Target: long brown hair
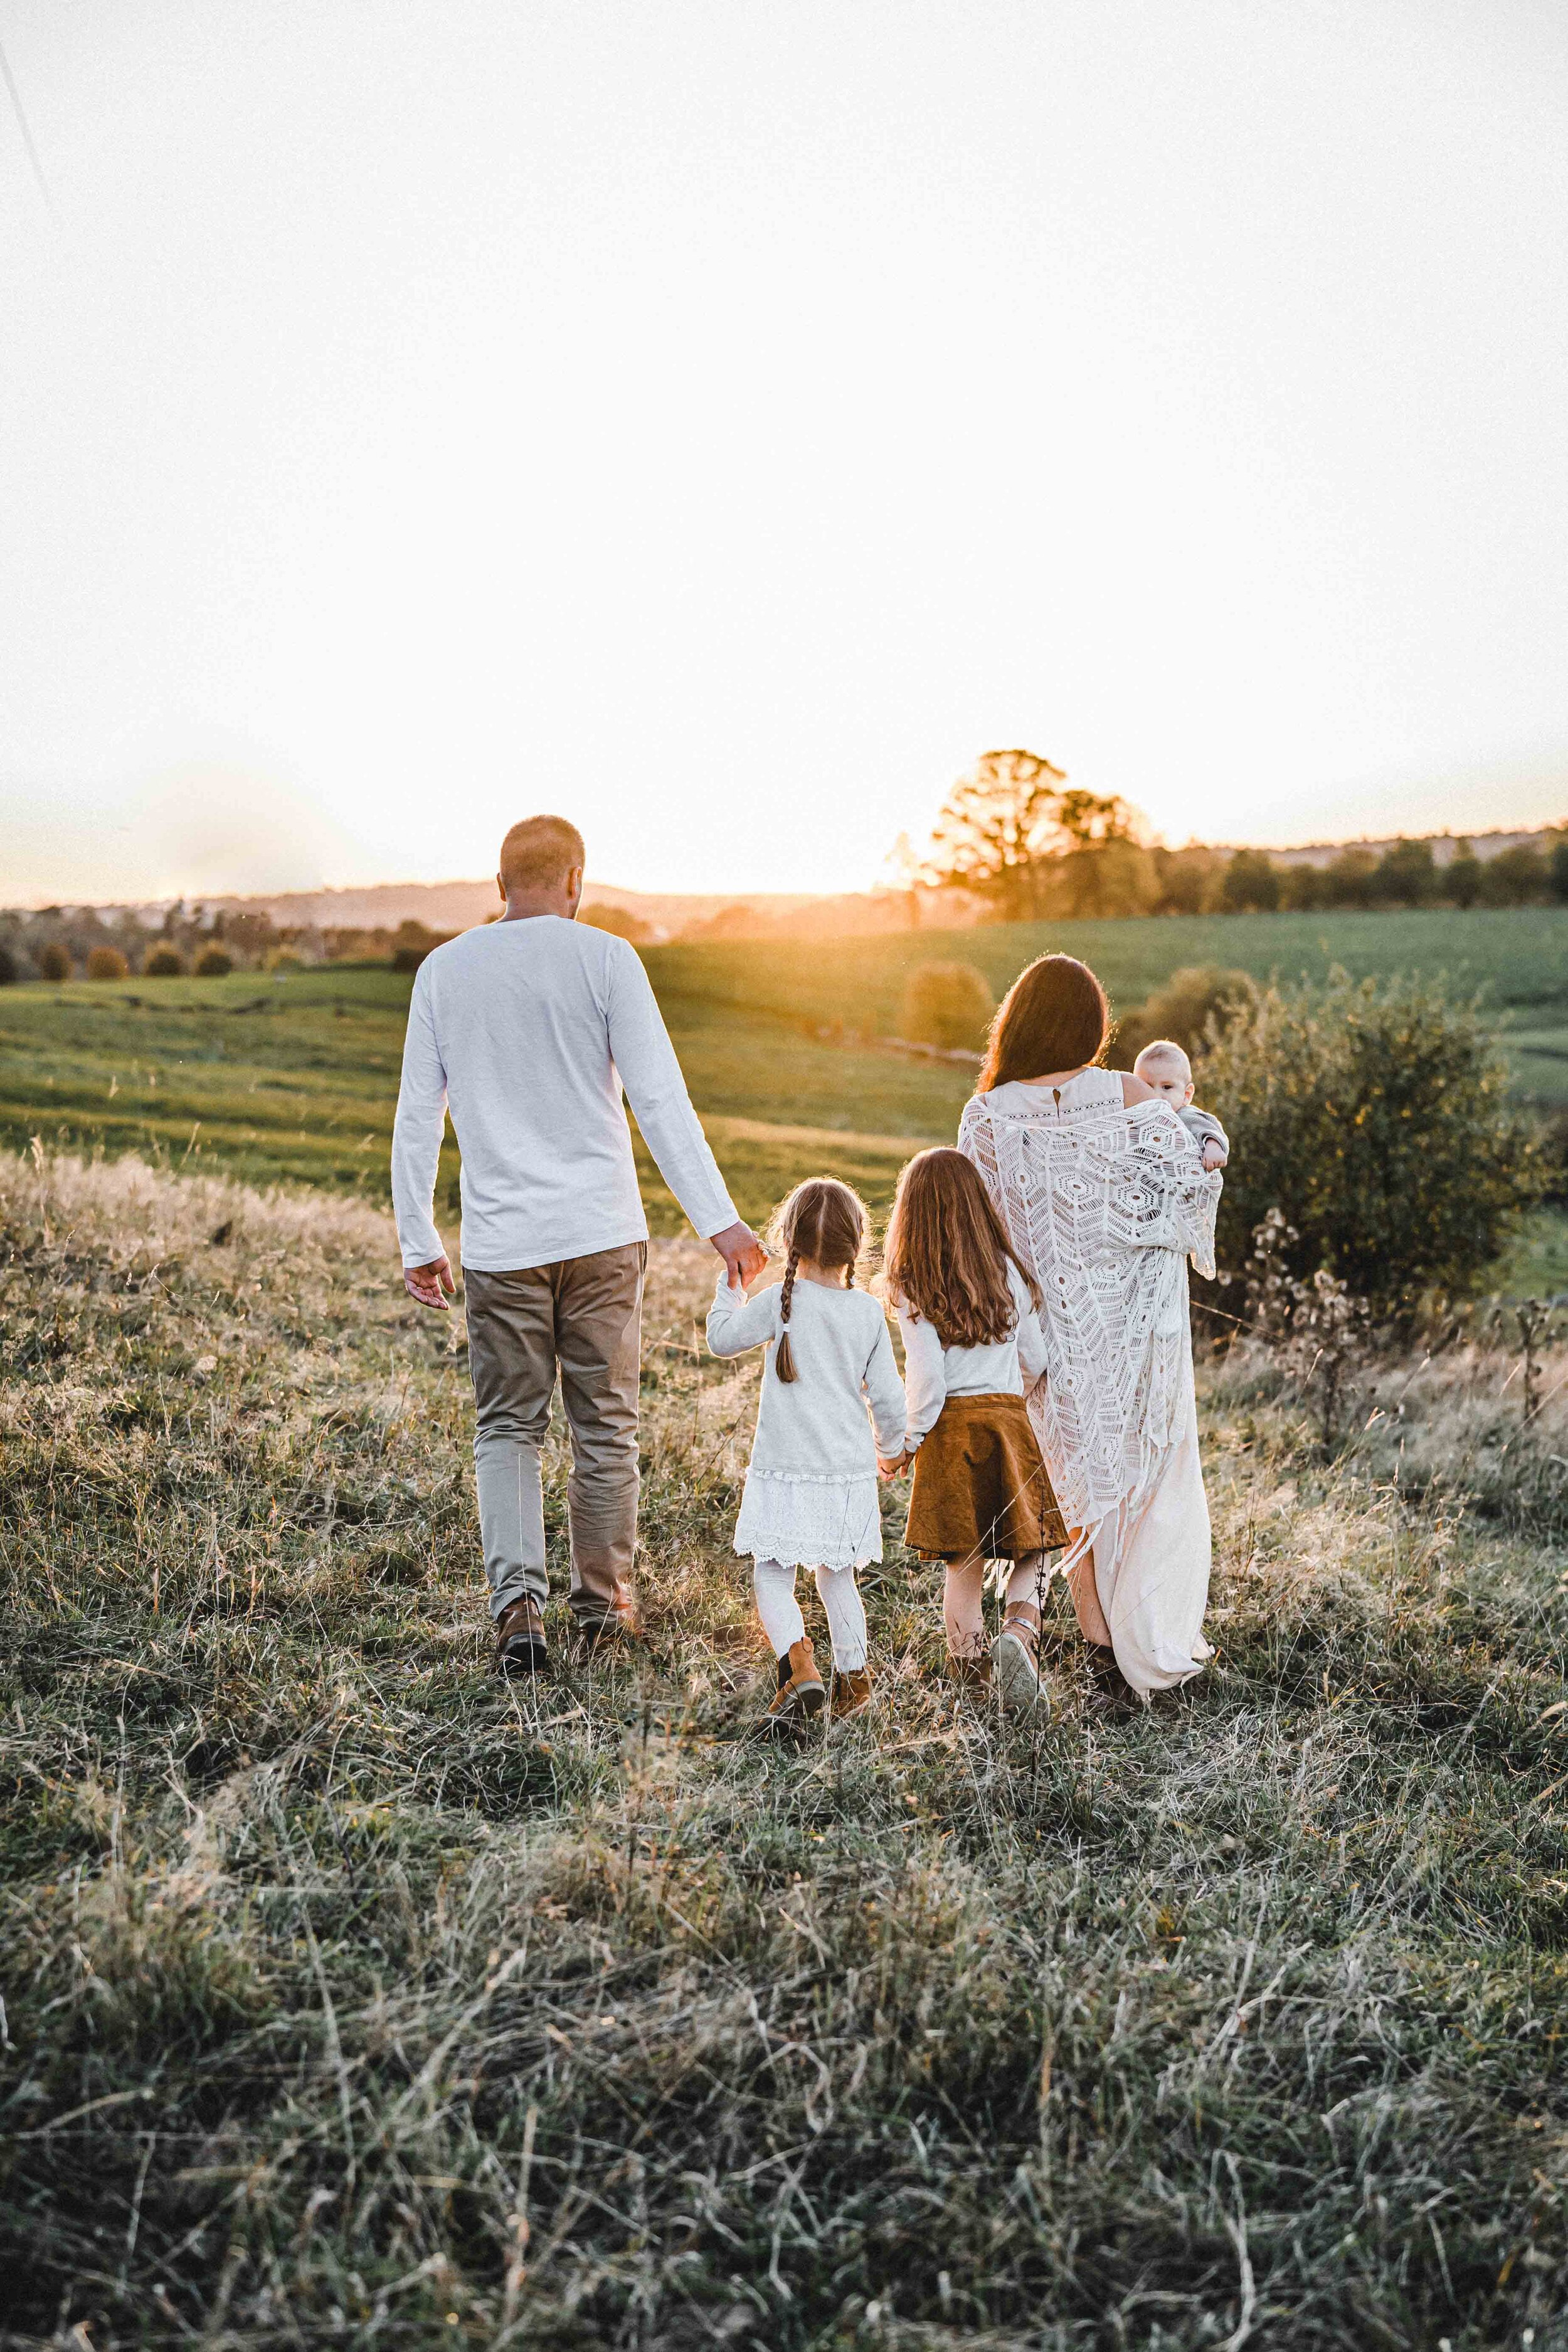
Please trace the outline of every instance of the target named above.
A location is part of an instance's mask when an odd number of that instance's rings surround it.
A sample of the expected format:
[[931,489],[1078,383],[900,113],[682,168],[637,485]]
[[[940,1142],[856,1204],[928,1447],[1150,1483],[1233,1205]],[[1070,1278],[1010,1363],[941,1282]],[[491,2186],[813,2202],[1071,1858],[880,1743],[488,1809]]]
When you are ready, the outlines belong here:
[[786,1257],[780,1305],[781,1333],[773,1354],[773,1370],[780,1381],[790,1384],[798,1377],[788,1326],[799,1259],[805,1256],[826,1271],[843,1270],[845,1288],[853,1287],[855,1268],[865,1242],[868,1217],[863,1203],[850,1187],[836,1179],[821,1177],[802,1181],[773,1213],[765,1236],[771,1250]]
[[976,1167],[957,1150],[938,1147],[919,1153],[900,1173],[884,1246],[884,1282],[887,1291],[934,1327],[944,1347],[999,1344],[1012,1333],[1017,1311],[1007,1279],[1008,1264],[1017,1268],[1037,1309],[1041,1303],[1038,1287],[1012,1248]]
[[1047,954],[1026,966],[1015,981],[994,1015],[976,1089],[984,1094],[1011,1080],[1032,1078],[1094,1063],[1104,1050],[1110,1024],[1106,992],[1091,970],[1077,959],[1062,954]]

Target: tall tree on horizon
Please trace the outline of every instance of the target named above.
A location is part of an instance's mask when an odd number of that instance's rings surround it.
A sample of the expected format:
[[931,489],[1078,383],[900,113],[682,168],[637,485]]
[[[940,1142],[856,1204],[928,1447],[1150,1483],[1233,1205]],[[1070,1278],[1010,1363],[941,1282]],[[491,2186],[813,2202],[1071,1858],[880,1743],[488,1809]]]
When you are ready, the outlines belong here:
[[1048,903],[1065,875],[1064,862],[1137,841],[1142,824],[1136,811],[1118,795],[1102,796],[1080,788],[1066,791],[1067,774],[1039,754],[1017,748],[985,752],[952,788],[937,819],[921,874],[926,886],[963,887],[988,900],[997,919],[1023,919],[1065,910]]
[[1001,919],[1026,918],[1037,909],[1038,862],[1059,845],[1062,793],[1066,773],[1042,756],[1022,749],[986,751],[952,789],[936,821],[921,876],[930,886],[964,887],[991,901]]

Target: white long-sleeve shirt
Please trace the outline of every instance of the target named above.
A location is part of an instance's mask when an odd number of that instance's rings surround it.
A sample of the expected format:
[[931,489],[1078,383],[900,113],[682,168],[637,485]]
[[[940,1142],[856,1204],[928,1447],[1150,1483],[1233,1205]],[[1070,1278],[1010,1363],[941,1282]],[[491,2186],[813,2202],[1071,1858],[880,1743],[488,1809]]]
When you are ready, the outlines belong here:
[[640,1241],[647,1236],[622,1090],[661,1173],[696,1230],[706,1238],[736,1222],[736,1214],[698,1119],[647,975],[634,948],[618,937],[563,918],[543,916],[502,920],[470,930],[435,950],[419,967],[412,991],[392,1150],[392,1191],[404,1264],[426,1265],[443,1251],[432,1211],[444,1120],[448,1109],[461,1154],[462,1264],[481,1272],[518,1271]]
[[707,1321],[707,1343],[714,1354],[729,1359],[763,1345],[770,1349],[762,1384],[751,1463],[752,1475],[829,1482],[875,1477],[878,1448],[889,1458],[901,1452],[904,1434],[904,1402],[883,1307],[872,1294],[796,1278],[788,1328],[797,1378],[788,1384],[774,1377],[773,1351],[781,1329],[782,1286],[773,1285],[746,1300],[721,1272]]
[[912,1452],[934,1425],[949,1395],[1025,1394],[1046,1370],[1046,1344],[1037,1311],[1021,1276],[1009,1261],[1006,1272],[1017,1319],[1005,1340],[983,1346],[944,1348],[936,1328],[900,1300],[895,1301],[905,1352],[906,1449]]

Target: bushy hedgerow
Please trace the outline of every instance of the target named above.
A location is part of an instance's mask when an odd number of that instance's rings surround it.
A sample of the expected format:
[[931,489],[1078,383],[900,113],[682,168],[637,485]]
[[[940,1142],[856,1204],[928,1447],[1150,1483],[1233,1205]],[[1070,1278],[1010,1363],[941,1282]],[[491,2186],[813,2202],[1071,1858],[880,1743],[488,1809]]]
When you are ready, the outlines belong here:
[[1118,1024],[1113,1057],[1116,1066],[1130,1068],[1137,1055],[1156,1039],[1170,1039],[1194,1057],[1204,1047],[1208,1021],[1215,1013],[1228,1019],[1232,1006],[1245,1005],[1256,992],[1255,983],[1245,971],[1212,964],[1179,969],[1141,1005],[1134,1006]]
[[226,948],[215,943],[204,947],[196,956],[193,969],[197,977],[223,977],[234,970],[234,959]]
[[98,981],[124,979],[129,973],[129,962],[122,951],[113,946],[101,945],[91,948],[88,956],[86,969],[88,978]]
[[169,945],[160,945],[153,949],[146,957],[142,966],[142,976],[148,978],[175,977],[184,975],[186,969],[184,960],[178,950]]
[[980,1049],[995,1005],[988,981],[977,968],[966,962],[931,962],[915,968],[905,985],[900,1018],[900,1034],[908,1040],[944,1048]]
[[1220,1213],[1220,1265],[1237,1271],[1246,1260],[1255,1227],[1277,1206],[1295,1230],[1289,1271],[1307,1276],[1325,1265],[1383,1315],[1407,1313],[1426,1291],[1469,1292],[1500,1254],[1518,1214],[1539,1196],[1540,1148],[1525,1121],[1506,1101],[1507,1065],[1472,1007],[1450,1001],[1442,985],[1416,978],[1354,982],[1338,969],[1324,986],[1271,987],[1213,1039],[1203,1063],[1200,1099],[1226,1123],[1232,1147]]

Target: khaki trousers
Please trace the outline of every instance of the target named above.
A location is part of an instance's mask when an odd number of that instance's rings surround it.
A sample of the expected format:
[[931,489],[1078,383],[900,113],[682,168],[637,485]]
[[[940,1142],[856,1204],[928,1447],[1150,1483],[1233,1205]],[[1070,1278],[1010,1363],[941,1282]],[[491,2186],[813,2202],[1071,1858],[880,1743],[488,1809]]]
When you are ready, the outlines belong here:
[[469,1360],[477,1412],[475,1456],[479,1508],[492,1617],[528,1593],[543,1604],[548,1590],[540,1458],[558,1370],[574,1457],[567,1489],[571,1549],[570,1606],[580,1622],[593,1625],[630,1611],[638,1493],[638,1400],[641,1300],[647,1247],[638,1243],[516,1272],[464,1271]]

